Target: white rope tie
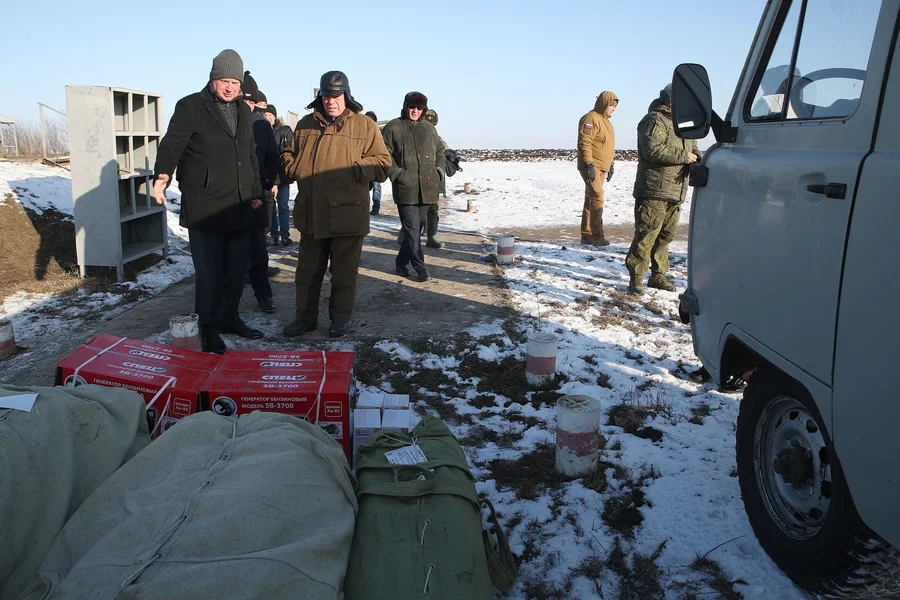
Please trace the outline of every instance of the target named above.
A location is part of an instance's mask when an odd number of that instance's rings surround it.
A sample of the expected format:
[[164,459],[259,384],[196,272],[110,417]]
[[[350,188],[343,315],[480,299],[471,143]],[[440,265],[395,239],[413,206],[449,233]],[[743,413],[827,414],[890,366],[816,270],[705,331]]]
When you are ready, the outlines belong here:
[[422,531],[420,542],[420,545],[424,545],[426,531],[428,526],[431,524],[431,520],[426,518],[424,521],[424,525]]
[[430,577],[435,568],[433,564],[429,564],[424,587],[423,592],[423,593],[427,593],[428,592],[428,588]]
[[118,341],[103,349],[97,354],[93,356],[76,368],[73,373],[74,376],[78,377],[81,369],[83,368],[93,361],[112,349],[119,344],[126,340],[128,338],[122,337]]

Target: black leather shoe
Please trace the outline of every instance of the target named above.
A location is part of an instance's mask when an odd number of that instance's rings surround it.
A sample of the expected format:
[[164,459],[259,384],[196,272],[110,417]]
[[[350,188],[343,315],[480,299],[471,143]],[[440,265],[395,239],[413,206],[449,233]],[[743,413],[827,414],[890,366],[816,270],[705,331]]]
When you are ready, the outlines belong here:
[[295,337],[311,331],[315,331],[317,328],[317,323],[308,323],[296,318],[294,321],[283,328],[283,335],[290,337]]
[[222,326],[222,332],[228,334],[234,334],[247,339],[261,339],[265,337],[264,333],[262,331],[249,327],[242,321],[239,318],[236,322]]
[[262,312],[267,313],[275,313],[277,309],[275,304],[273,298],[269,297],[270,298],[262,298],[258,299],[258,305]]
[[346,334],[350,329],[349,323],[344,323],[334,322],[330,325],[329,332],[330,337],[340,337]]
[[427,270],[423,270],[419,271],[416,271],[416,275],[413,278],[414,281],[421,282],[426,282],[431,279],[429,274]]
[[280,268],[278,267],[271,267],[271,266],[267,268],[267,275],[268,277],[272,277],[276,275],[280,272]]
[[373,216],[378,215],[379,215],[379,211],[377,210],[372,210],[369,214]]
[[399,263],[395,263],[396,269],[396,273],[404,277],[410,277],[411,273],[410,269],[408,265],[402,265]]
[[290,246],[294,243],[289,237],[282,238],[281,245],[281,246],[285,247]]
[[218,333],[201,333],[201,338],[202,348],[204,352],[223,354],[227,351],[227,346]]

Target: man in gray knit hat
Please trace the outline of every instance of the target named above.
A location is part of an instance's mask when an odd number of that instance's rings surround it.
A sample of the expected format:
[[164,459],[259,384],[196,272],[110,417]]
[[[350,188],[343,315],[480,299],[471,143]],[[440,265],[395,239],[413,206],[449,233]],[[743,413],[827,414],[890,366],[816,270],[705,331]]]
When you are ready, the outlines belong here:
[[180,224],[188,229],[190,247],[195,270],[195,310],[199,316],[204,351],[224,353],[227,348],[220,335],[229,333],[248,338],[263,338],[262,332],[248,327],[241,319],[238,312],[250,250],[250,229],[255,211],[262,206],[262,194],[249,109],[242,101],[243,63],[237,52],[229,49],[221,52],[213,61],[208,82],[201,91],[179,100],[158,150],[155,171],[154,194],[158,204],[165,203],[165,192],[177,168],[181,200]]

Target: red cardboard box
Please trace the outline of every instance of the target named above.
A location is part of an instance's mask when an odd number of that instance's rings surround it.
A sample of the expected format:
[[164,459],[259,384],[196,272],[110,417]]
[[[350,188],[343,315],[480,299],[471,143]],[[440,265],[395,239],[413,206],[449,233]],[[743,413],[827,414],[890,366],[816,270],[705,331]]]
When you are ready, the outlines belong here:
[[222,358],[218,366],[221,370],[252,371],[258,373],[269,372],[304,371],[353,372],[355,357],[355,352],[290,351],[262,351],[228,350]]
[[318,425],[333,436],[342,446],[349,461],[350,457],[350,396],[352,388],[352,374],[348,371],[303,371],[282,367],[280,372],[264,367],[253,370],[228,370],[223,367],[218,368],[206,381],[201,392],[201,402],[218,414],[235,419],[239,416],[258,410],[290,414]]
[[102,334],[90,340],[84,347],[92,349],[97,352],[104,351],[122,355],[127,355],[167,362],[195,370],[212,372],[220,362],[221,356],[184,348],[153,343],[141,340],[135,340],[107,334]]
[[70,387],[91,384],[129,389],[140,394],[148,405],[147,416],[152,439],[157,437],[181,419],[199,410],[199,393],[203,384],[210,375],[210,370],[199,370],[187,368],[171,360],[160,360],[132,354],[117,354],[111,351],[101,352],[95,347],[81,347],[57,364],[56,384]]

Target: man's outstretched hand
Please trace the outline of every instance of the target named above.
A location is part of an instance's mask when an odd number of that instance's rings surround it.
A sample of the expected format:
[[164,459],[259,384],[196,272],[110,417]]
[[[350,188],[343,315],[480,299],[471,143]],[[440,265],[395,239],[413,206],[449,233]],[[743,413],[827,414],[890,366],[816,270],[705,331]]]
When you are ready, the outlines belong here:
[[169,176],[165,174],[159,174],[154,183],[153,192],[155,200],[158,205],[164,205],[166,201],[165,191],[170,180]]

